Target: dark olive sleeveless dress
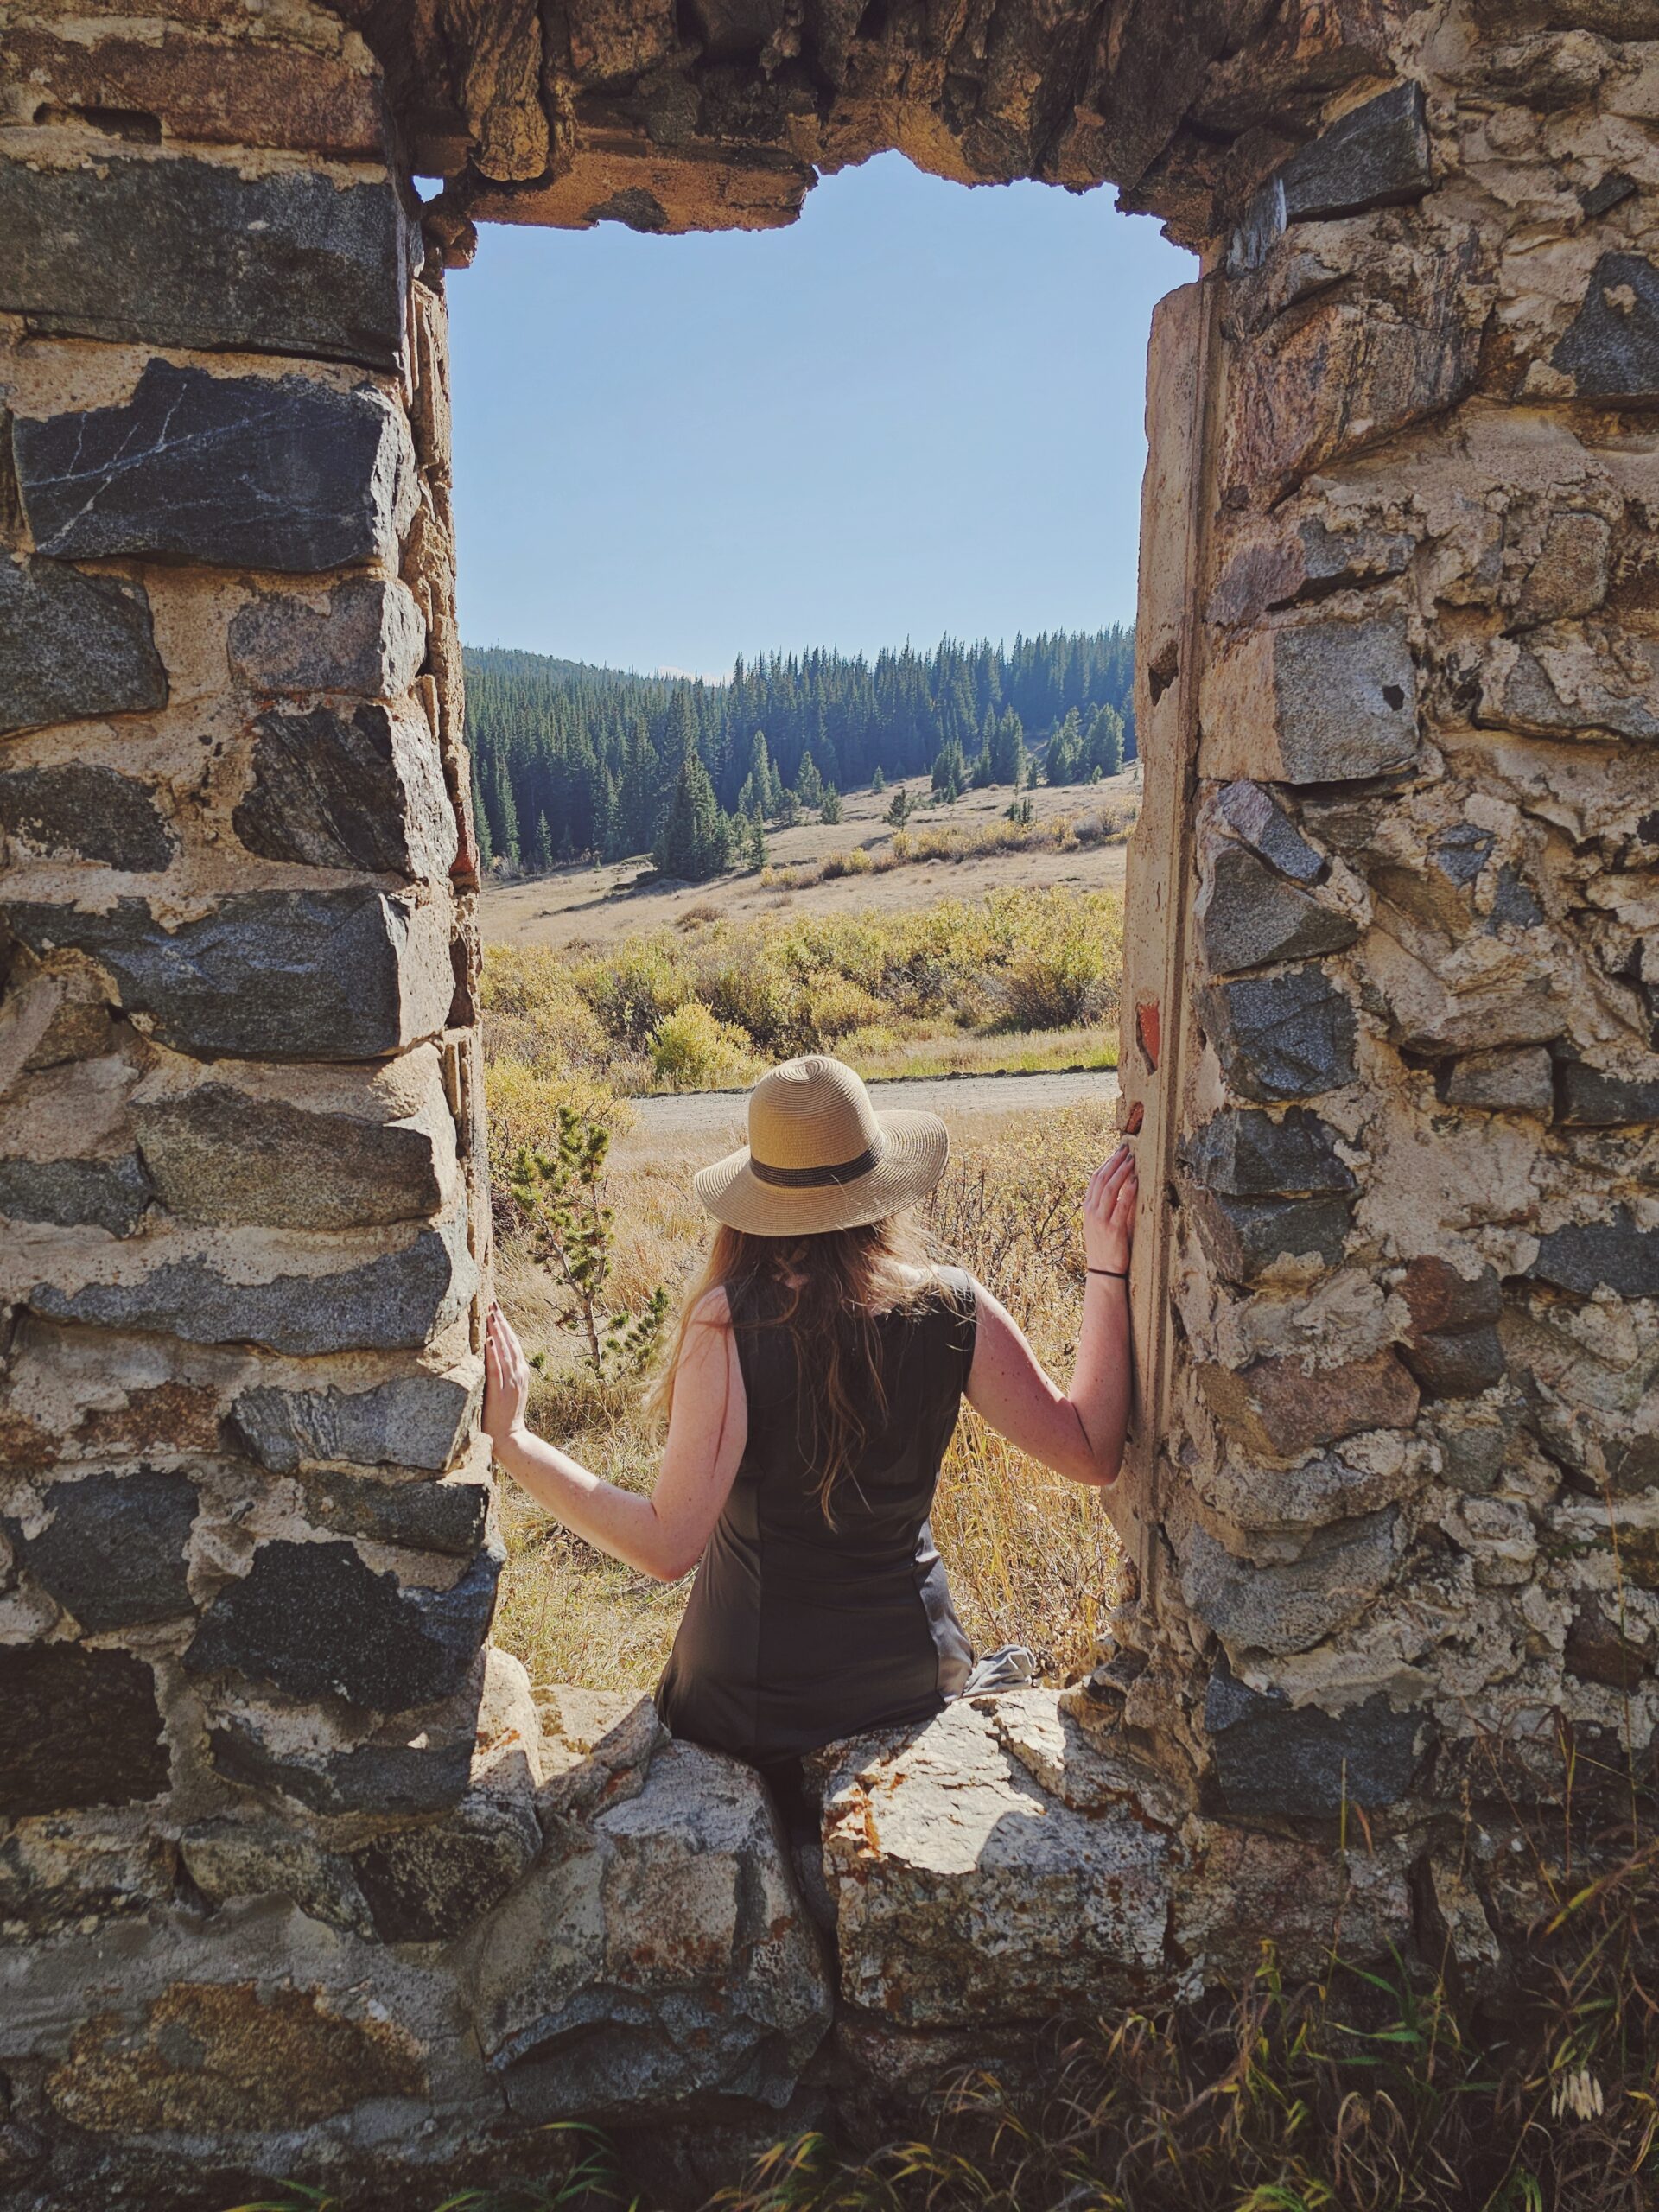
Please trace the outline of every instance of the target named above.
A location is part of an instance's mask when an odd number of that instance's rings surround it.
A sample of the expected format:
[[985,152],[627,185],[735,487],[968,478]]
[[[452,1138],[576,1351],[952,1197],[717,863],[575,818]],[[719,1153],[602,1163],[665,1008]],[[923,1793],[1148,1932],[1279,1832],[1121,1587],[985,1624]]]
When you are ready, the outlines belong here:
[[833,1529],[814,1494],[818,1478],[798,1434],[800,1395],[790,1332],[766,1325],[767,1291],[750,1281],[728,1287],[747,1406],[747,1440],[729,1497],[708,1544],[657,1696],[659,1713],[672,1733],[766,1767],[872,1726],[925,1721],[964,1688],[973,1658],[953,1607],[928,1521],[941,1461],[951,1435],[972,1360],[976,1325],[972,1279],[958,1269],[940,1269],[925,1300],[879,1320],[879,1353],[888,1417],[835,1486]]

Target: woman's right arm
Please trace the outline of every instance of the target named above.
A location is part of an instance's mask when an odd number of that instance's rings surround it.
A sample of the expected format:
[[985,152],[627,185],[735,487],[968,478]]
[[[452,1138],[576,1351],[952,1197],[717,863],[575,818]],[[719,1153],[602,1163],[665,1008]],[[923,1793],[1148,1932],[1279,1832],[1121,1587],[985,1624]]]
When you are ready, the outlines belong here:
[[969,1403],[1011,1444],[1071,1479],[1094,1486],[1108,1486],[1119,1474],[1127,1438],[1132,1388],[1127,1278],[1139,1185],[1133,1157],[1125,1145],[1093,1176],[1084,1199],[1085,1290],[1084,1313],[1071,1389],[1065,1392],[1049,1377],[1016,1323],[990,1292],[976,1285],[977,1329],[967,1390]]

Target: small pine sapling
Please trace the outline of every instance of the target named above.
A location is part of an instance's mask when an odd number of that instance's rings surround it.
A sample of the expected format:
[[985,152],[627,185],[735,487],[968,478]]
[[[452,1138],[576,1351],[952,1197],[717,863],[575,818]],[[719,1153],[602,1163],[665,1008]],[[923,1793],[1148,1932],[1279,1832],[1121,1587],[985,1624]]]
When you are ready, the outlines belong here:
[[612,1136],[609,1128],[562,1104],[556,1150],[527,1145],[519,1147],[508,1169],[508,1187],[525,1226],[534,1259],[564,1284],[567,1302],[557,1316],[560,1326],[575,1331],[585,1342],[582,1356],[601,1384],[638,1375],[648,1363],[668,1319],[668,1291],[659,1284],[637,1313],[607,1309],[606,1287],[612,1270],[614,1211],[604,1203],[605,1165]]

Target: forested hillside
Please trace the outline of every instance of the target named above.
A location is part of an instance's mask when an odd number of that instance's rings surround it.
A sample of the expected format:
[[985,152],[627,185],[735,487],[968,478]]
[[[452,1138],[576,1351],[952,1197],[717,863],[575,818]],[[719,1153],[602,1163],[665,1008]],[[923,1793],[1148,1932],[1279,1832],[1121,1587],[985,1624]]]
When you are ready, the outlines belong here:
[[970,783],[1085,782],[1133,756],[1133,630],[1118,626],[1103,632],[1016,639],[1012,649],[944,640],[933,652],[884,652],[874,661],[825,651],[739,664],[730,683],[644,677],[507,649],[467,650],[467,703],[484,858],[535,869],[591,852],[609,859],[653,849],[671,873],[705,875],[743,850],[754,826],[835,805],[835,793],[932,772],[933,788],[947,799]]

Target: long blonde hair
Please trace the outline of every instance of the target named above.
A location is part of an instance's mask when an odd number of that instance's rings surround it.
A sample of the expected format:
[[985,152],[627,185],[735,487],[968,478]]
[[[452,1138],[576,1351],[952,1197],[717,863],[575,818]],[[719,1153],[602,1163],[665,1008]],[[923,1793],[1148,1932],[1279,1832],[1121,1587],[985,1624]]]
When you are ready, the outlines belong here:
[[664,1414],[671,1414],[676,1375],[698,1306],[710,1291],[753,1285],[772,1292],[756,1325],[782,1328],[792,1340],[798,1377],[798,1435],[804,1454],[820,1471],[814,1495],[833,1528],[832,1493],[887,1414],[876,1323],[881,1316],[921,1303],[932,1288],[931,1250],[921,1235],[903,1216],[893,1216],[854,1228],[796,1236],[760,1236],[720,1225],[704,1267],[686,1296],[654,1398]]

